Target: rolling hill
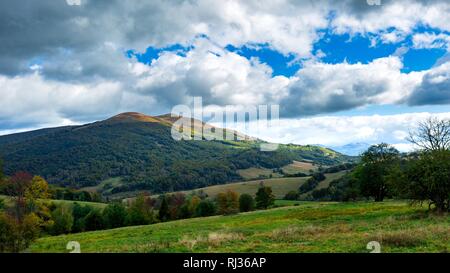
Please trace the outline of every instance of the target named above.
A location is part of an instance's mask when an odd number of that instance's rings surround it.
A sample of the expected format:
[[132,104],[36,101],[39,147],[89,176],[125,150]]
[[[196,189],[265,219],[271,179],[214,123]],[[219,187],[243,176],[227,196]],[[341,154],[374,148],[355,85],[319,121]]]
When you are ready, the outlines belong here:
[[[315,164],[332,165],[351,160],[351,158],[326,148],[314,146],[280,145],[278,150],[271,152],[260,151],[259,146],[263,141],[234,132],[234,136],[239,135],[245,140],[224,141],[174,140],[171,135],[172,126],[177,119],[169,115],[155,116],[148,116],[138,113],[123,113],[106,120],[83,125],[44,129],[0,137],[0,156],[3,160],[5,173],[10,175],[19,170],[42,176],[53,184],[75,188],[90,187],[101,185],[108,188],[110,194],[138,190],[146,190],[156,193],[186,190],[243,180],[238,170],[251,168],[264,168],[271,169],[283,167],[297,161],[314,162]],[[208,125],[194,119],[191,134],[195,134]],[[113,179],[119,183],[104,183]]]
[[229,216],[217,216],[180,220],[149,225],[40,238],[27,250],[33,253],[41,253],[70,252],[65,248],[69,241],[79,241],[82,253],[133,252],[147,253],[166,252],[224,253],[237,252],[243,253],[302,252],[321,252],[368,253],[367,244],[372,241],[378,241],[382,246],[382,252],[446,252],[450,250],[449,238],[450,218],[446,216],[436,216],[428,214],[425,207],[413,207],[402,201],[375,202],[351,202],[345,203],[323,202],[301,202],[296,206],[289,206],[267,210],[250,212]]

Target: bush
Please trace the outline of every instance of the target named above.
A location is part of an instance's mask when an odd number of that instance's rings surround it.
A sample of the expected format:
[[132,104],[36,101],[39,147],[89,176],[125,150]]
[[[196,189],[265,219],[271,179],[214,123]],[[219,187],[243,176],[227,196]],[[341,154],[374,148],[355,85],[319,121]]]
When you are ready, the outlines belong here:
[[251,195],[247,194],[242,194],[239,199],[239,208],[241,212],[246,212],[254,210],[255,204],[254,198]]

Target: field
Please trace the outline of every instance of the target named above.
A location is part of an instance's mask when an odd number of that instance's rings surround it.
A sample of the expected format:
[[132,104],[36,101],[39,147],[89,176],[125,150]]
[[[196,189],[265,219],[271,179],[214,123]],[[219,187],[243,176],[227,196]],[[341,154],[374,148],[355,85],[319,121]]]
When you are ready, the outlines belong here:
[[292,178],[276,178],[259,180],[247,181],[211,186],[188,191],[183,191],[183,193],[188,194],[192,192],[201,190],[208,194],[209,197],[215,197],[218,193],[228,191],[226,190],[231,190],[235,191],[240,194],[248,193],[247,194],[255,195],[262,181],[265,186],[270,186],[272,189],[276,199],[282,199],[285,195],[287,193],[292,190],[297,190],[309,177],[294,177]]
[[450,252],[450,219],[448,215],[438,216],[426,213],[425,208],[409,206],[406,202],[389,201],[384,203],[362,202],[352,203],[312,202],[298,202],[300,205],[246,213],[230,216],[219,216],[182,220],[145,226],[139,226],[53,237],[41,238],[30,247],[30,252],[68,252],[65,245],[70,241],[79,241],[82,252],[251,252],[358,252],[367,253],[366,244],[371,241],[378,241],[381,245],[381,252]]
[[249,169],[244,169],[238,170],[238,174],[246,180],[257,179],[261,177],[269,178],[271,176],[274,178],[281,177],[281,174],[278,173],[274,173],[272,169],[260,168],[247,168]]
[[287,173],[288,174],[295,174],[300,172],[307,173],[311,170],[313,171],[317,169],[317,166],[316,166],[309,162],[304,162],[294,161],[293,163],[286,166],[282,168],[283,172]]

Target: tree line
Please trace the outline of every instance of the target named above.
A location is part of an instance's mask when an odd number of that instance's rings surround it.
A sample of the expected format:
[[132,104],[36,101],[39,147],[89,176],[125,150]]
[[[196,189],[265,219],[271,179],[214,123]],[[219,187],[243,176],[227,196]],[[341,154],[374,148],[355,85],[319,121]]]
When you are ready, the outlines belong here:
[[209,198],[202,190],[188,195],[181,193],[167,194],[154,198],[142,193],[132,200],[111,202],[103,208],[99,205],[85,204],[74,202],[57,202],[51,200],[52,192],[47,182],[41,176],[32,176],[26,173],[21,172],[8,179],[1,179],[1,187],[8,190],[11,205],[0,198],[0,252],[19,252],[29,247],[30,243],[41,235],[57,235],[115,228],[127,226],[145,225],[168,221],[197,217],[203,217],[215,215],[227,215],[259,209],[266,209],[274,205],[274,196],[271,188],[261,184],[255,196],[244,194],[240,195],[236,192],[231,190],[219,193],[215,198]]
[[[369,198],[378,202],[388,198],[408,199],[415,203],[427,203],[429,208],[440,212],[449,211],[450,207],[450,121],[430,118],[418,124],[417,130],[411,131],[408,140],[419,149],[409,153],[401,153],[391,145],[384,143],[373,145],[361,155],[360,163],[348,174],[330,183],[328,188],[314,190],[305,197],[314,200],[326,200],[343,201],[365,199]],[[314,177],[302,186],[297,195],[290,193],[290,198],[298,198],[300,193],[304,193],[316,184]]]

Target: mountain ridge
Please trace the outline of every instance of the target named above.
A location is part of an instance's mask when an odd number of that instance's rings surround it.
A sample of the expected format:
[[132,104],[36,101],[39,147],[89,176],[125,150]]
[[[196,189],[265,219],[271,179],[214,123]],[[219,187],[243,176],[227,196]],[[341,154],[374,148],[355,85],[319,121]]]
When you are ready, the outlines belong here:
[[[172,138],[171,127],[176,119],[168,115],[150,116],[134,112],[120,113],[108,119],[87,124],[44,129],[0,137],[0,156],[4,161],[5,174],[10,175],[17,171],[25,171],[45,177],[50,183],[75,188],[99,185],[104,181],[113,178],[120,178],[121,182],[109,189],[111,193],[136,190],[148,190],[154,192],[164,192],[190,189],[242,180],[237,170],[253,167],[278,168],[288,164],[295,160],[310,160],[323,165],[337,164],[350,158],[328,149],[314,146],[282,145],[275,152],[263,152],[259,150],[260,140],[254,138],[237,141],[224,140],[206,141],[183,140],[178,142]],[[198,120],[193,129],[201,122],[202,126],[211,126]]]

